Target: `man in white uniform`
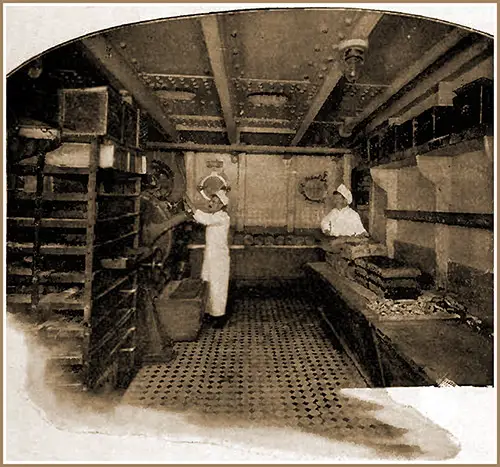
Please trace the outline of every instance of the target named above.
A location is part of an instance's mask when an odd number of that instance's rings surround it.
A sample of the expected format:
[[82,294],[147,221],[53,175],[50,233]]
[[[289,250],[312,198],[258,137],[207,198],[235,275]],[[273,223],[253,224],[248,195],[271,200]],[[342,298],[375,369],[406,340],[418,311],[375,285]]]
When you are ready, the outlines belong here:
[[221,190],[212,196],[208,206],[208,213],[189,206],[193,212],[194,221],[206,226],[205,241],[205,248],[202,269],[202,279],[208,283],[208,300],[206,312],[214,321],[214,327],[224,327],[228,292],[230,262],[228,238],[230,223],[230,218],[226,210],[228,202],[228,198],[225,192]]
[[349,207],[353,200],[351,191],[345,185],[341,184],[333,194],[333,204],[334,208],[325,216],[321,222],[321,229],[324,235],[330,237],[334,237],[330,241],[330,246],[334,246],[343,242],[348,239],[359,238],[360,240],[369,236],[362,223],[358,213]]

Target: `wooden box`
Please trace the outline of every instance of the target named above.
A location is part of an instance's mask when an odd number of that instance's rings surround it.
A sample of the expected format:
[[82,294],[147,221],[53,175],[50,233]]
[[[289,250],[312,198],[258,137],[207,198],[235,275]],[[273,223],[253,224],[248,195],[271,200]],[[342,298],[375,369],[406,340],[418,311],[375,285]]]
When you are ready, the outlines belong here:
[[396,127],[396,151],[402,151],[411,148],[413,145],[413,119],[411,119],[401,124]]
[[456,131],[462,131],[477,125],[492,124],[494,115],[494,94],[493,83],[490,79],[484,78],[480,78],[462,87],[455,91],[456,96],[453,100],[453,104],[456,114]]
[[84,136],[107,135],[115,138],[121,141],[122,133],[122,121],[123,117],[122,100],[120,96],[109,87],[104,86],[100,87],[81,89],[64,89],[60,90],[60,96],[59,119],[63,136]]
[[382,134],[381,139],[380,145],[381,149],[381,153],[388,156],[396,151],[396,125],[389,125]]
[[122,144],[129,147],[136,148],[140,147],[139,136],[139,129],[140,115],[139,110],[129,103],[124,101],[123,106],[123,119],[121,140]]
[[420,145],[441,137],[451,134],[453,130],[454,114],[454,108],[450,106],[434,106],[421,113],[415,120],[416,127],[414,136],[415,138],[415,145]]
[[380,136],[377,134],[369,138],[368,143],[368,158],[370,162],[375,163],[379,161],[380,157]]
[[132,103],[125,100],[117,93],[109,87],[100,87],[81,89],[61,89],[59,97],[59,120],[63,136],[106,136],[127,147],[137,148],[139,144],[140,115],[136,106]]

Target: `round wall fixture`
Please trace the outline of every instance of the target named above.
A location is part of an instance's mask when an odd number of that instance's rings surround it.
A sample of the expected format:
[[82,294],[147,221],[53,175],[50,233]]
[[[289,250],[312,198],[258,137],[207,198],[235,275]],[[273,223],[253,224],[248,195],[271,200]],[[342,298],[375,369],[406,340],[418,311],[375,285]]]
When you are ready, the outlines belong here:
[[216,172],[212,172],[211,174],[203,178],[198,185],[198,189],[200,193],[206,200],[210,200],[213,195],[217,192],[222,189],[228,191],[230,189],[226,180],[226,179]]
[[328,190],[327,181],[327,173],[325,173],[318,175],[308,177],[303,180],[300,185],[300,191],[303,196],[308,200],[312,202],[321,203],[326,199],[327,194]]

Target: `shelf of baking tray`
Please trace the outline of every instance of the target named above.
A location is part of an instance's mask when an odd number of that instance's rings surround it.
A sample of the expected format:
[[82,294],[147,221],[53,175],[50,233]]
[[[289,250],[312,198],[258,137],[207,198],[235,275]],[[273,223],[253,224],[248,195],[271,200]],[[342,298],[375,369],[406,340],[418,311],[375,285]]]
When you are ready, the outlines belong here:
[[[63,193],[45,192],[41,194],[41,199],[44,201],[83,202],[88,200],[88,197],[86,193]],[[20,200],[35,200],[37,196],[35,192],[27,192],[23,190],[17,190],[13,189],[8,191],[8,196]]]
[[[40,254],[57,255],[85,255],[87,248],[85,245],[76,245],[54,244],[44,244],[40,246]],[[13,252],[26,253],[33,253],[33,243],[29,242],[24,243],[14,242],[7,242],[7,248]]]
[[45,375],[44,379],[46,384],[52,387],[56,387],[60,389],[72,389],[83,390],[84,386],[82,379],[82,375],[76,374],[72,372],[68,371],[61,371],[56,372],[51,372]]
[[[87,219],[75,218],[42,218],[40,224],[41,228],[86,228],[88,223]],[[23,227],[34,227],[34,217],[8,217],[7,220],[8,224]],[[136,212],[132,213],[128,213],[115,216],[106,217],[97,219],[97,222],[112,222],[134,217],[138,217],[139,213]]]
[[[43,192],[40,198],[44,201],[49,201],[82,202],[88,200],[88,195],[85,193],[63,193]],[[12,189],[8,191],[8,196],[20,200],[35,200],[37,196],[35,192],[27,192],[23,190],[18,190]],[[101,198],[135,198],[141,195],[138,193],[114,193],[98,192],[97,196]]]
[[[40,295],[39,303],[39,307],[44,308],[48,308],[52,310],[83,310],[84,304],[82,299],[69,296],[65,296],[61,293],[51,293],[46,295]],[[17,304],[28,305],[32,303],[32,298],[30,294],[7,294],[7,304]]]
[[[85,276],[84,272],[78,271],[67,271],[63,272],[49,271],[41,271],[39,274],[39,279],[41,283],[85,283]],[[7,274],[11,276],[33,277],[33,272],[31,268],[27,267],[7,266]]]
[[[82,300],[67,298],[50,297],[49,295],[44,295],[40,297],[39,306],[45,308],[49,308],[52,310],[83,310],[83,304]],[[31,305],[31,295],[27,294],[7,294],[7,305]]]
[[[77,218],[42,218],[40,221],[40,227],[45,228],[86,228],[88,223],[87,219]],[[34,227],[34,223],[35,221],[33,217],[8,217],[7,220],[8,224],[15,225],[22,227]]]
[[37,327],[37,330],[40,336],[45,339],[50,341],[60,339],[83,339],[86,334],[86,328],[81,317],[75,317],[69,318],[63,315],[54,315]]
[[[68,167],[49,165],[45,165],[43,171],[44,174],[51,175],[87,175],[90,173],[90,169],[87,167]],[[31,164],[19,164],[11,166],[11,172],[20,175],[36,175],[38,171],[38,166]]]
[[83,351],[78,349],[70,348],[66,345],[62,344],[58,345],[51,344],[49,350],[49,360],[52,362],[63,365],[82,365],[84,360]]

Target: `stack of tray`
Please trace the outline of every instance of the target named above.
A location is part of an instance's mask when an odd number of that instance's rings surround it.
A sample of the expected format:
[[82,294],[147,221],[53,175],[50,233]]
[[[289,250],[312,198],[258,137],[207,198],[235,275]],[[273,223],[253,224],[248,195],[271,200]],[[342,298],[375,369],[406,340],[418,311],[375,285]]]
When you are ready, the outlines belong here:
[[343,245],[339,248],[339,253],[341,257],[349,261],[353,261],[359,258],[368,257],[387,256],[387,250],[386,246],[381,244],[370,241],[366,242],[360,243],[354,243],[352,244],[348,242]]
[[419,296],[421,292],[420,288],[419,279],[421,272],[416,268],[412,267],[408,267],[396,260],[386,257],[377,256],[354,259],[356,280],[360,283],[374,292],[381,297],[393,299],[413,299]]
[[356,280],[356,271],[355,260],[364,257],[387,256],[387,249],[384,245],[374,242],[369,239],[350,242],[348,241],[343,244],[337,246],[334,251],[326,251],[326,262],[339,274],[352,280]]
[[327,252],[325,256],[326,261],[332,268],[336,273],[344,277],[346,277],[352,280],[356,280],[355,271],[355,266],[353,262],[343,257],[338,253]]

